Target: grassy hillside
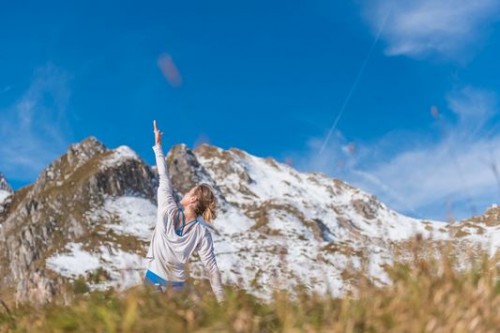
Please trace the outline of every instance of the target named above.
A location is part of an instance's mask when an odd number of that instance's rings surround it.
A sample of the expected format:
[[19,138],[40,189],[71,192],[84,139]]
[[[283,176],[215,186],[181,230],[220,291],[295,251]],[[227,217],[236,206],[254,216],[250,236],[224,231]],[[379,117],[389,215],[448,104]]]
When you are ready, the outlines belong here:
[[[78,294],[65,306],[62,300],[40,307],[24,305],[15,307],[6,303],[0,306],[0,332],[244,332],[482,332],[497,332],[500,325],[500,288],[498,260],[487,256],[459,257],[448,251],[439,260],[425,259],[419,255],[423,250],[415,245],[412,258],[386,268],[394,284],[382,288],[374,286],[359,272],[358,286],[360,292],[340,298],[327,297],[299,292],[294,297],[284,292],[277,292],[271,302],[264,302],[236,288],[228,287],[226,291],[226,302],[218,305],[212,295],[209,285],[198,283],[190,290],[176,294],[160,294],[140,286],[120,294],[112,291]],[[468,269],[455,269],[463,265],[462,259],[472,263]]]

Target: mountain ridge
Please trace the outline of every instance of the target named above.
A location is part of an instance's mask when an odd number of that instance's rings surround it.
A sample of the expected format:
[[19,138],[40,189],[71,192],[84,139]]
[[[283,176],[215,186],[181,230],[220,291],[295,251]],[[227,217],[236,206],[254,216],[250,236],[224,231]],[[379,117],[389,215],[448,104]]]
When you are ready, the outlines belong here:
[[[394,246],[416,235],[437,240],[463,240],[481,243],[495,252],[500,243],[496,211],[481,218],[454,225],[433,221],[421,221],[404,216],[390,209],[375,197],[342,181],[317,173],[301,173],[286,165],[269,158],[260,158],[235,148],[227,150],[204,144],[193,149],[181,144],[171,147],[166,156],[168,169],[178,197],[197,184],[204,181],[212,186],[219,201],[219,216],[215,223],[214,238],[217,260],[225,283],[236,285],[263,298],[269,298],[277,284],[288,290],[302,284],[312,291],[340,295],[351,290],[355,277],[346,277],[345,271],[369,263],[367,274],[376,283],[389,283],[383,267],[394,260]],[[77,281],[86,290],[112,287],[125,288],[140,283],[145,266],[144,257],[156,214],[156,190],[158,182],[154,167],[148,165],[126,145],[110,150],[92,136],[74,145],[42,171],[36,182],[11,194],[6,202],[0,203],[0,269],[2,284],[15,289],[18,301],[33,300],[42,303],[61,293],[71,294]],[[195,279],[203,278],[204,274],[200,261],[194,257],[189,269]]]

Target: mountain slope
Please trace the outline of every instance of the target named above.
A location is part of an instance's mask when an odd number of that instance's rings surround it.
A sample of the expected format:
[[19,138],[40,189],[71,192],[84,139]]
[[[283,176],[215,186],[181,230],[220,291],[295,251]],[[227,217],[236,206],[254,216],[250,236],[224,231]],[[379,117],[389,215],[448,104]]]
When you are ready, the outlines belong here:
[[[55,253],[78,247],[88,250],[92,257],[102,247],[109,249],[110,256],[114,255],[113,250],[123,246],[141,251],[145,245],[145,241],[127,235],[123,236],[114,232],[105,225],[117,222],[110,218],[91,215],[95,208],[105,206],[109,198],[131,195],[145,199],[151,207],[154,196],[154,176],[151,170],[129,149],[124,146],[110,151],[94,138],[89,138],[81,143],[71,146],[67,153],[55,161],[42,172],[35,183],[14,193],[11,201],[3,205],[3,211],[0,215],[1,228],[0,232],[1,240],[0,265],[2,284],[14,287],[19,300],[27,299],[41,301],[49,299],[66,285],[67,280],[65,274],[56,274],[50,268],[50,257]],[[84,266],[91,260],[81,260],[77,265]]]
[[[374,284],[389,282],[382,265],[393,260],[397,246],[416,234],[438,240],[456,240],[481,243],[496,251],[500,232],[496,226],[489,227],[487,236],[465,234],[466,224],[450,225],[440,222],[415,220],[392,211],[375,197],[339,180],[316,174],[300,173],[288,166],[269,159],[258,158],[237,149],[224,150],[204,144],[192,151],[182,144],[171,148],[167,156],[168,169],[179,196],[201,181],[214,187],[219,203],[219,215],[215,223],[214,237],[217,260],[225,283],[237,285],[263,298],[268,298],[277,287],[292,290],[300,285],[317,292],[338,295],[355,288],[360,276],[351,272],[364,268]],[[14,193],[7,202],[0,204],[0,270],[2,285],[14,287],[18,300],[46,301],[56,294],[89,288],[127,287],[141,282],[145,266],[143,259],[154,224],[156,212],[155,199],[157,184],[156,172],[127,147],[109,150],[93,137],[75,145],[43,171],[35,183]],[[204,275],[200,261],[194,257],[189,270],[196,279]],[[491,223],[480,220],[466,223]]]

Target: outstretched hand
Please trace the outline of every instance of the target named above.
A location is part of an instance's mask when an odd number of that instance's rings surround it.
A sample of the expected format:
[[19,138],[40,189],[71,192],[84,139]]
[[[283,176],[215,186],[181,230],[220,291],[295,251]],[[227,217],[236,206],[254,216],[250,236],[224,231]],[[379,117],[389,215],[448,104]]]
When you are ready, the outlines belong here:
[[163,132],[160,131],[157,126],[156,120],[154,120],[153,123],[154,127],[155,141],[156,145],[160,145],[162,144],[162,140]]

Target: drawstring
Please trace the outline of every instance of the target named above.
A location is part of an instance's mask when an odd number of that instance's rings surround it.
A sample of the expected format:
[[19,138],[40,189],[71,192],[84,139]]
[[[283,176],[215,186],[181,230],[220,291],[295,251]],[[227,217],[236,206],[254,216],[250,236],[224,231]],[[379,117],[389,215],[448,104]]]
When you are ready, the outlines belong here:
[[[178,236],[182,236],[190,231],[198,221],[197,219],[194,220],[190,222],[186,225],[185,220],[185,216],[182,209],[179,209],[178,212],[177,217],[177,221],[181,222],[180,221],[180,216],[182,213],[182,225],[178,228],[175,231]],[[186,226],[189,226],[185,233],[183,231]]]

